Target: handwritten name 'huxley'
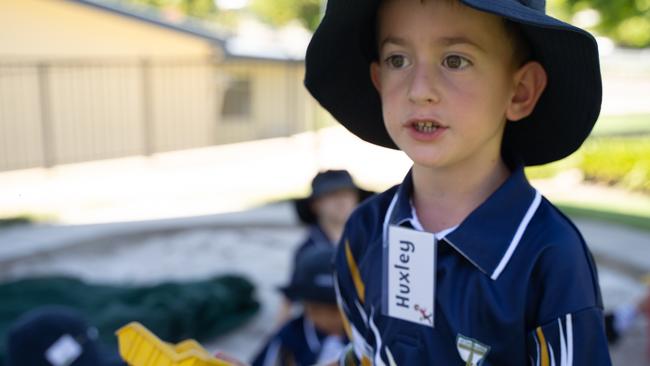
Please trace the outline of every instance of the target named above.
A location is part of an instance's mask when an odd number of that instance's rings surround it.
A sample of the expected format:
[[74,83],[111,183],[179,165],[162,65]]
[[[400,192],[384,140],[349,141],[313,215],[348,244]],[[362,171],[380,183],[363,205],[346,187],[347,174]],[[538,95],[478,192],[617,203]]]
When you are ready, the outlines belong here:
[[410,277],[410,270],[409,263],[412,255],[415,251],[415,245],[410,241],[400,240],[399,248],[400,250],[399,259],[398,263],[394,265],[394,268],[398,270],[399,276],[399,290],[395,297],[396,305],[405,308],[409,308],[411,284]]

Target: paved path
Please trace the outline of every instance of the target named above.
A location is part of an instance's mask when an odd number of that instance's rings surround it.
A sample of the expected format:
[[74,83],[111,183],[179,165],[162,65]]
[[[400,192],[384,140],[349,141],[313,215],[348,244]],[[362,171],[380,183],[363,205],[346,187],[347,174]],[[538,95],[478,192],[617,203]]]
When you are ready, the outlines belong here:
[[287,137],[160,154],[149,157],[136,157],[61,166],[50,169],[38,169],[0,173],[0,217],[25,213],[55,217],[57,221],[68,224],[84,224],[156,219],[203,215],[242,210],[275,198],[303,194],[308,190],[310,180],[319,169],[338,168],[350,169],[361,185],[381,191],[400,181],[410,166],[408,160],[402,153],[365,143],[340,127],[336,127]]

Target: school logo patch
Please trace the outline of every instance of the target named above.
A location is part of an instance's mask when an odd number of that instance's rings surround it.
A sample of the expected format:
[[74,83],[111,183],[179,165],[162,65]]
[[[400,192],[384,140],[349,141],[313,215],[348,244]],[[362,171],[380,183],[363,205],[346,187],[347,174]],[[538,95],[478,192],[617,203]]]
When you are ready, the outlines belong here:
[[466,362],[464,366],[476,366],[480,365],[482,361],[490,351],[490,347],[477,341],[477,340],[458,334],[457,339],[457,348],[460,356],[462,360]]

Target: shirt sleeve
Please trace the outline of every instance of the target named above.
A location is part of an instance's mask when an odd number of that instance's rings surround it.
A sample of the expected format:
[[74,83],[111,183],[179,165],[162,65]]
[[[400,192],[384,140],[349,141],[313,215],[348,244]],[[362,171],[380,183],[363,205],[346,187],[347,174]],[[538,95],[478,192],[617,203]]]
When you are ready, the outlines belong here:
[[546,324],[539,326],[529,333],[527,341],[530,364],[534,366],[555,366],[592,365],[596,366],[612,364],[609,356],[607,339],[605,335],[603,314],[601,308],[593,307],[577,312],[567,314]]
[[338,305],[341,312],[345,330],[350,341],[350,345],[342,354],[340,362],[341,365],[351,365],[370,364],[370,356],[372,351],[366,338],[368,334],[367,316],[364,309],[365,293],[365,286],[359,270],[357,259],[353,253],[350,240],[344,235],[338,247],[335,262],[335,286]]

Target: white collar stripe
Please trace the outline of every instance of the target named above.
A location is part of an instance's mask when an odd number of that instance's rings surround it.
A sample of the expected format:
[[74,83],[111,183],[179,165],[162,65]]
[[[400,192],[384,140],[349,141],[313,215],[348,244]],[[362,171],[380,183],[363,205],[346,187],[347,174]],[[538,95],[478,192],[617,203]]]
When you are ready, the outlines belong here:
[[321,345],[317,335],[313,324],[309,319],[305,317],[303,323],[303,327],[306,339],[309,347],[313,354],[319,354]]
[[567,340],[567,366],[573,366],[573,336],[572,315],[570,314],[569,313],[566,317]]
[[567,366],[567,349],[564,334],[561,318],[556,321],[558,322],[560,338],[560,366]]
[[518,228],[506,252],[498,265],[491,276],[492,280],[496,280],[504,269],[511,258],[523,235],[527,227],[538,208],[541,202],[541,194],[537,191],[535,191],[535,197],[532,203],[529,207]]
[[550,366],[556,366],[555,358],[553,349],[551,344],[547,342],[548,350],[549,350]]
[[386,212],[383,224],[383,240],[384,246],[386,242],[387,244],[388,234],[388,228],[390,224],[390,220],[393,211],[398,199],[398,192],[396,192],[392,199],[390,204]]
[[279,353],[280,346],[280,342],[277,340],[270,345],[263,363],[264,366],[273,366],[277,364]]

